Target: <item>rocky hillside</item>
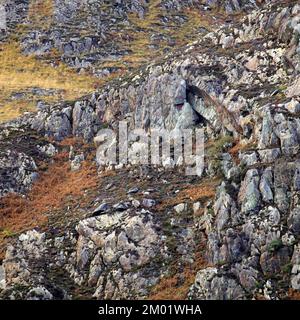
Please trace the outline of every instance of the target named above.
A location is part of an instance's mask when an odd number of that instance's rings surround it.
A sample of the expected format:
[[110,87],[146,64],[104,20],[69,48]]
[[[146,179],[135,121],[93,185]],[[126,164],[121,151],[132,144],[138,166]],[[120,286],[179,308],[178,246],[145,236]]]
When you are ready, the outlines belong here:
[[[0,5],[0,13],[5,12],[6,19],[2,26],[2,59],[18,56],[3,66],[6,76],[13,73],[14,81],[0,80],[3,90],[2,123],[0,127],[0,245],[1,249],[0,284],[1,297],[7,299],[256,299],[299,299],[300,294],[300,78],[300,6],[297,1],[198,1],[194,0],[70,1],[64,0],[42,1],[9,0]],[[150,129],[203,128],[205,135],[205,168],[201,177],[185,175],[184,168],[170,158],[164,159],[160,166],[140,165],[115,166],[108,162],[103,162],[97,148],[99,129],[117,130],[119,120],[127,120],[131,128],[142,128],[149,133]],[[36,111],[16,117],[19,104],[37,103]],[[144,153],[132,136],[129,142],[129,153]],[[189,105],[190,109],[173,107],[178,96]],[[29,74],[34,87],[26,82]]]

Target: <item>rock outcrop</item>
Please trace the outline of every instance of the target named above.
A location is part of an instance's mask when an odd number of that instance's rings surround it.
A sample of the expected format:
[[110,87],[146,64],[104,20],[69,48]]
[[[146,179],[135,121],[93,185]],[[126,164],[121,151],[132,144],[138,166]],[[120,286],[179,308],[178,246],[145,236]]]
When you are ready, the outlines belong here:
[[[10,123],[1,126],[1,130],[31,130],[42,139],[50,138],[60,142],[69,137],[80,137],[87,143],[92,143],[101,128],[116,130],[120,120],[128,121],[130,128],[141,128],[148,132],[153,128],[167,129],[200,127],[204,129],[207,152],[203,176],[183,179],[180,166],[168,166],[168,169],[130,166],[117,171],[115,176],[102,178],[107,182],[89,203],[79,210],[79,206],[70,208],[78,220],[45,230],[30,230],[13,239],[7,250],[3,265],[5,273],[5,284],[1,296],[13,299],[73,299],[80,288],[81,295],[101,299],[132,299],[149,297],[160,283],[177,271],[176,287],[186,283],[186,266],[194,272],[193,285],[189,283],[185,298],[194,299],[288,299],[290,293],[300,289],[300,159],[299,155],[300,131],[300,92],[299,88],[300,54],[300,7],[297,1],[222,1],[222,6],[229,12],[243,10],[243,17],[226,22],[216,30],[204,34],[192,43],[119,79],[115,79],[92,94],[74,102],[67,102],[55,105],[42,105],[36,113],[28,114]],[[81,11],[80,2],[57,1],[54,17],[62,27],[66,23],[70,28],[42,31],[47,40],[41,49],[38,34],[30,34],[23,40],[24,52],[39,54],[54,47],[61,49],[63,59],[70,62],[73,55],[80,55],[84,59],[93,52],[93,60],[97,62],[107,31],[120,20],[126,21],[132,12],[142,18],[150,7],[143,1],[114,1],[109,6],[109,11],[99,10],[92,20],[85,20],[82,26],[96,28],[98,37],[75,38],[71,46],[63,40],[83,11],[103,5],[102,1],[89,2]],[[0,151],[0,197],[9,192],[24,193],[36,179],[37,166],[33,154],[10,149],[6,146],[5,152]],[[198,1],[160,1],[162,10],[179,10],[197,5]],[[70,156],[72,171],[79,171],[86,155],[82,153]],[[198,9],[211,11],[220,6],[220,1],[205,1]],[[108,15],[111,21],[105,26],[96,23]],[[45,154],[55,150],[44,141],[43,148]],[[101,163],[101,170],[110,169],[109,163]],[[104,53],[120,52],[118,47]],[[133,176],[137,185],[124,185],[131,182]],[[201,265],[197,260],[201,250]]]

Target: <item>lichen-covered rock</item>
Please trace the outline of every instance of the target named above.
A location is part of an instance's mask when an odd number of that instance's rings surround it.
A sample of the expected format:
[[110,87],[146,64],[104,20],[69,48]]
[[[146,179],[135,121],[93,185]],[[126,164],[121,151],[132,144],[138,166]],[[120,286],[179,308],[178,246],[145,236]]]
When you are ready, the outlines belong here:
[[[164,267],[159,263],[164,260],[168,255],[162,235],[159,231],[159,222],[155,222],[153,214],[146,210],[136,211],[128,210],[126,211],[110,213],[80,221],[76,228],[79,236],[77,240],[72,234],[57,238],[47,239],[48,234],[30,231],[21,235],[13,246],[8,247],[3,265],[5,272],[5,289],[2,296],[10,297],[15,285],[23,285],[23,292],[18,292],[23,298],[47,300],[57,298],[68,298],[64,288],[65,284],[49,283],[49,276],[54,273],[57,267],[64,269],[76,285],[90,287],[93,292],[93,296],[99,299],[125,299],[143,297],[147,296],[151,287],[157,283]],[[73,243],[69,252],[65,251],[67,243]],[[42,268],[36,273],[32,274],[32,270]],[[51,262],[47,263],[51,250]]]
[[296,290],[300,290],[300,249],[299,244],[297,245],[295,245],[292,260],[292,271],[291,284],[292,288]]
[[[43,260],[46,248],[45,245],[45,235],[33,230],[26,233],[20,235],[18,239],[18,245],[10,245],[7,250],[3,266],[5,270],[6,279],[6,283],[7,287],[11,286],[14,284],[27,285],[34,280],[30,271],[30,260],[34,260],[36,262],[42,261],[43,266],[45,263]],[[39,274],[38,277],[42,277]]]
[[197,273],[194,285],[191,287],[189,295],[190,299],[209,300],[238,300],[246,298],[245,293],[241,286],[237,282],[234,278],[223,275],[215,268],[209,268],[202,270]]
[[239,201],[241,205],[241,208],[242,212],[246,214],[253,213],[257,212],[259,209],[261,199],[261,195],[259,191],[259,186],[260,178],[257,169],[253,169],[248,171],[244,180],[242,183],[241,188],[239,192]]
[[155,231],[155,225],[151,212],[143,211],[137,212],[133,215],[127,211],[113,214],[103,215],[99,217],[81,221],[77,228],[79,235],[76,252],[77,266],[74,271],[74,275],[75,281],[82,283],[85,281],[96,286],[95,297],[108,299],[127,298],[145,295],[149,287],[158,281],[158,277],[145,278],[147,269],[151,267],[151,261],[161,255],[163,251],[163,243],[160,236]]
[[62,140],[67,137],[71,135],[72,131],[71,120],[72,122],[72,109],[69,107],[64,108],[51,109],[51,112],[48,108],[40,111],[37,114],[31,122],[31,127],[41,133],[47,136],[53,137],[57,140]]
[[300,233],[300,207],[295,207],[290,214],[290,215],[288,218],[288,225],[290,229],[295,235],[299,235]]
[[29,189],[38,176],[36,163],[32,158],[23,153],[19,153],[13,150],[7,150],[6,152],[0,151],[0,197],[5,195],[9,193],[23,193]]
[[[148,172],[135,181],[135,191],[123,191],[124,198],[113,199],[108,195],[84,208],[79,205],[70,212],[78,218],[75,223],[66,222],[62,234],[57,236],[55,228],[43,233],[32,231],[23,234],[9,245],[4,263],[5,275],[5,297],[28,299],[65,299],[74,295],[73,285],[97,299],[128,299],[147,298],[155,284],[168,275],[175,263],[179,273],[176,286],[180,286],[184,273],[184,266],[193,267],[200,246],[205,262],[200,266],[189,294],[190,299],[253,299],[263,296],[267,299],[281,299],[287,297],[289,289],[299,290],[299,208],[300,202],[299,145],[300,139],[299,98],[299,24],[300,6],[293,1],[224,1],[172,1],[160,1],[157,8],[164,10],[179,10],[199,5],[199,11],[220,5],[227,11],[253,9],[236,23],[235,18],[211,32],[205,32],[199,39],[161,60],[139,69],[102,87],[98,91],[77,101],[48,106],[40,104],[38,113],[27,115],[8,124],[16,128],[31,128],[39,135],[62,140],[69,136],[76,136],[88,142],[94,141],[97,147],[112,133],[116,133],[120,119],[128,121],[130,129],[140,128],[149,133],[151,128],[167,129],[204,128],[206,145],[214,155],[206,157],[203,177],[186,182],[171,158],[163,159],[177,180],[161,179],[162,167],[150,175],[145,167],[120,166],[127,175],[114,175],[113,181],[119,189],[136,170]],[[81,11],[90,16],[91,9],[98,9],[104,1],[90,1],[84,8],[80,1],[56,1],[55,3],[54,22],[60,25],[69,24],[70,28],[63,31],[36,31],[22,39],[24,52],[41,55],[56,47],[65,62],[79,70],[90,68],[98,76],[97,65],[108,30],[121,20],[130,25],[128,13],[135,13],[140,17],[147,16],[148,2],[137,0],[104,2],[113,19],[107,19],[106,10],[98,10],[89,22],[98,34],[66,39]],[[22,193],[32,182],[30,168],[36,169],[30,157],[18,152],[15,158],[9,157],[9,166],[0,160],[0,165],[16,180],[5,189]],[[96,160],[100,169],[112,168],[114,158],[103,162],[108,151],[114,150],[118,137],[111,135],[108,150],[97,149]],[[147,156],[145,146],[137,138],[130,137],[129,154]],[[105,54],[111,54],[112,59],[125,54],[112,44]],[[73,169],[78,169],[83,158],[74,156],[70,157]],[[155,182],[157,191],[142,190],[146,181]],[[5,140],[7,127],[0,131],[0,139]],[[230,138],[230,143],[223,143],[223,137]],[[46,33],[47,42],[40,43]],[[176,190],[184,184],[185,191]],[[174,190],[166,189],[174,183]],[[22,292],[18,289],[20,284],[24,287]],[[139,164],[136,156],[133,165]],[[99,191],[104,194],[107,190],[103,188]],[[205,239],[199,246],[199,238]]]

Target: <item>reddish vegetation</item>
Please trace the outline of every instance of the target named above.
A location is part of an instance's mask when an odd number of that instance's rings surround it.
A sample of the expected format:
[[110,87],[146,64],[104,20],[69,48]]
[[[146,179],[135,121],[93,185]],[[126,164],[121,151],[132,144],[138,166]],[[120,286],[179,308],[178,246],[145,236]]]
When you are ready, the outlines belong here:
[[[61,208],[68,202],[75,201],[84,194],[84,191],[96,187],[98,180],[95,163],[88,160],[83,163],[81,171],[73,172],[70,169],[70,164],[68,160],[68,151],[57,153],[53,162],[45,172],[41,172],[38,180],[33,186],[31,190],[26,197],[13,194],[7,196],[0,200],[0,259],[3,257],[6,239],[10,236],[23,231],[37,227],[45,227],[48,221],[47,214],[51,210]],[[64,141],[61,146],[68,146],[72,141]]]
[[288,299],[291,300],[300,300],[300,292],[292,289],[289,289],[288,294]]
[[[206,246],[205,241],[202,241],[198,246],[198,250],[196,250],[195,261],[193,264],[186,266],[183,272],[179,271],[177,267],[179,261],[176,261],[172,267],[174,271],[173,275],[162,279],[153,289],[149,299],[156,300],[166,300],[170,299],[175,300],[181,300],[186,299],[190,286],[194,283],[197,272],[202,269],[208,267],[208,264],[204,257],[204,251]],[[207,179],[198,184],[183,190],[174,197],[165,200],[157,209],[163,210],[166,208],[188,200],[205,202],[215,197],[216,189],[220,182],[220,179]]]
[[236,142],[234,146],[229,150],[229,152],[231,155],[236,164],[239,164],[240,161],[239,156],[239,152],[242,151],[250,150],[255,148],[255,144],[254,143],[250,144],[241,144],[240,142]]
[[[177,272],[175,270],[176,274],[170,277],[163,278],[157,285],[153,288],[152,293],[149,297],[149,300],[181,300],[186,299],[190,286],[194,283],[197,272],[209,266],[203,256],[203,248],[205,248],[204,242],[199,248],[197,252],[195,257],[195,261],[192,265],[186,266],[183,272]],[[174,266],[175,269],[177,268]]]
[[188,198],[193,201],[196,201],[210,199],[214,197],[215,195],[217,186],[220,184],[220,179],[214,179],[206,180],[201,183],[190,188],[182,191],[181,194],[183,197]]
[[242,149],[240,143],[236,143],[229,151],[229,152],[236,164],[240,163],[239,162],[239,151]]
[[215,196],[217,186],[220,184],[220,179],[216,178],[212,179],[209,179],[201,181],[201,183],[197,184],[185,189],[180,192],[174,197],[169,198],[164,200],[162,204],[158,205],[157,208],[159,210],[164,210],[169,207],[174,206],[180,203],[184,202],[188,200],[205,202]]

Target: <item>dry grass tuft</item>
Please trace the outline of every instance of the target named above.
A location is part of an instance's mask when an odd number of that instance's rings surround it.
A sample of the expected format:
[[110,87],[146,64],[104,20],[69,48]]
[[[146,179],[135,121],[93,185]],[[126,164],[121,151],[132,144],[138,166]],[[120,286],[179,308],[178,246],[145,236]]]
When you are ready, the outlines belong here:
[[215,178],[213,179],[208,179],[201,181],[201,183],[195,185],[191,185],[191,187],[185,189],[178,193],[176,196],[166,199],[160,204],[157,207],[158,210],[164,210],[168,208],[176,205],[183,202],[190,201],[194,201],[192,202],[199,201],[204,202],[215,197],[217,187],[220,183],[220,178]]
[[[163,58],[165,54],[163,49],[170,49],[170,45],[167,39],[174,39],[174,44],[172,46],[179,48],[196,39],[199,34],[199,28],[203,27],[210,31],[219,24],[216,22],[224,21],[224,15],[216,12],[212,15],[201,12],[197,9],[186,9],[179,13],[188,19],[179,27],[176,23],[171,23],[167,26],[161,23],[161,18],[167,14],[170,18],[173,13],[165,11],[161,9],[161,0],[157,0],[149,2],[147,13],[143,19],[139,18],[136,14],[132,13],[128,15],[130,21],[135,28],[136,29],[126,31],[131,39],[129,46],[124,43],[122,44],[130,49],[131,53],[123,58],[120,62],[134,69],[139,67],[145,63],[153,60]],[[151,37],[155,32],[164,36],[164,40],[161,40],[157,48],[149,47],[152,44]]]
[[196,185],[188,189],[184,190],[183,190],[182,194],[185,198],[189,198],[190,200],[195,201],[210,199],[215,197],[216,191],[217,186],[219,185],[221,180],[214,178],[216,179],[206,180],[198,185]]
[[49,28],[52,20],[53,11],[54,9],[54,5],[53,0],[32,0],[34,1],[30,1],[29,8],[28,17],[31,22],[34,23],[35,26],[39,26],[43,28]]
[[[26,111],[32,111],[35,107],[37,100],[42,97],[35,97],[30,95],[30,89],[35,87],[43,89],[51,89],[58,90],[59,93],[52,96],[44,96],[42,99],[49,102],[57,102],[63,100],[72,100],[94,91],[95,83],[100,86],[100,80],[88,75],[80,74],[61,63],[55,68],[52,67],[45,62],[37,59],[33,56],[27,56],[23,55],[19,46],[16,42],[12,41],[0,46],[0,122],[7,121],[16,117]],[[24,94],[24,98],[17,100],[12,100],[11,97],[15,92],[20,92]]]

